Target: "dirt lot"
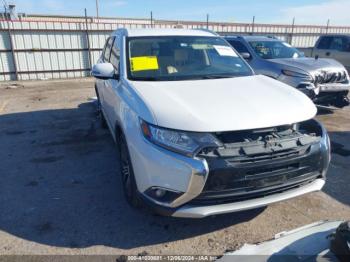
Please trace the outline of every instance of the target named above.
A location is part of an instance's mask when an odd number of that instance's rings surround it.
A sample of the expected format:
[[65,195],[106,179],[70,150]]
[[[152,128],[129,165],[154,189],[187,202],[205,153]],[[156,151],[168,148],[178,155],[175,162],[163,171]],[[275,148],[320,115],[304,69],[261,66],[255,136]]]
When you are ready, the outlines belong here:
[[332,161],[326,186],[323,191],[269,206],[265,209],[206,218],[201,220],[182,219],[156,216],[134,210],[127,205],[122,195],[115,147],[108,131],[101,128],[94,103],[88,99],[94,96],[93,79],[80,80],[25,82],[23,87],[9,88],[3,83],[0,91],[0,254],[191,254],[221,254],[227,250],[233,250],[245,243],[255,243],[272,238],[276,233],[323,219],[350,219],[350,108],[337,111],[333,114],[325,113],[318,116],[326,125],[330,133],[333,147]]

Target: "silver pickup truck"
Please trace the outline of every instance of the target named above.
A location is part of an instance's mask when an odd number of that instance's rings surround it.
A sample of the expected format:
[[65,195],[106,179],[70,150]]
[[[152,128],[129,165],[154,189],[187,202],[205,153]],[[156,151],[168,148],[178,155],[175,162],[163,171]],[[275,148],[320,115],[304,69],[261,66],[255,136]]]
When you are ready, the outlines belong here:
[[331,58],[336,60],[344,65],[349,72],[350,70],[350,35],[341,35],[328,35],[320,36],[314,47],[306,48],[299,48],[308,57]]
[[310,97],[317,105],[330,108],[341,108],[350,104],[348,96],[350,86],[349,76],[342,64],[333,59],[317,58],[308,58],[301,52],[287,43],[273,37],[257,36],[229,36],[224,38],[235,48],[254,70],[258,74],[262,74],[278,80],[296,88]]

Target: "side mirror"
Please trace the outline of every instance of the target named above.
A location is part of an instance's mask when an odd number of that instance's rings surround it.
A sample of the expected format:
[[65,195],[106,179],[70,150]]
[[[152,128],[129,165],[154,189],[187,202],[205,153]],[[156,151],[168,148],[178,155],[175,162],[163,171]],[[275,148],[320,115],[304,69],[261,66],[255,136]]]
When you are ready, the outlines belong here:
[[117,78],[115,72],[115,70],[112,64],[110,63],[100,63],[94,65],[91,72],[91,75],[98,79],[102,79],[104,80],[111,79],[115,79]]
[[251,54],[247,52],[243,52],[239,54],[243,57],[243,58],[247,60],[251,59]]

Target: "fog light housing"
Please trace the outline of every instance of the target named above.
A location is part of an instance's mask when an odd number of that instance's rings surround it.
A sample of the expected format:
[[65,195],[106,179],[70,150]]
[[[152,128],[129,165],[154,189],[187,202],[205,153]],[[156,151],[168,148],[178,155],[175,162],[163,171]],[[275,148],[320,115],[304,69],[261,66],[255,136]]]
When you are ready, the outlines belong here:
[[151,187],[145,191],[145,194],[149,197],[159,202],[167,203],[171,203],[172,202],[183,194],[182,192],[179,192],[171,190],[165,188],[157,187]]
[[155,191],[155,195],[157,198],[161,198],[165,196],[164,195],[166,194],[166,191],[163,189],[156,189]]

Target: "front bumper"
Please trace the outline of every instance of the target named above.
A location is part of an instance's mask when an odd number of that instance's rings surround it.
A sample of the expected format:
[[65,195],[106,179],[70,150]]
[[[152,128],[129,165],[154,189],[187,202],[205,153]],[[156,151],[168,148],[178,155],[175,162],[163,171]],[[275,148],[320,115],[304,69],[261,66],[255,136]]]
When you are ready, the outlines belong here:
[[154,211],[159,214],[166,216],[180,217],[187,218],[203,218],[209,216],[242,211],[253,209],[266,206],[275,203],[286,200],[303,195],[309,193],[319,191],[322,189],[325,183],[325,180],[320,178],[313,181],[307,184],[282,192],[258,198],[241,201],[237,202],[214,205],[208,205],[200,206],[188,204],[183,205],[177,208],[173,208],[160,205],[149,199],[144,194],[140,194],[141,199],[143,199],[144,203]]
[[316,97],[313,100],[315,104],[322,107],[323,106],[330,109],[334,108],[335,109],[340,109],[344,107],[349,106],[350,102],[349,95],[349,90],[346,88],[341,87],[338,89],[327,89],[323,88],[324,91],[320,92],[320,94]]
[[262,207],[274,203],[296,197],[305,194],[321,190],[325,183],[325,180],[321,179],[316,179],[316,180],[306,185],[277,194],[274,194],[264,197],[253,199],[237,202],[218,205],[202,206],[197,206],[185,205],[179,208],[171,214],[176,217],[201,218],[213,215],[217,215],[226,213],[242,211]]
[[321,93],[323,92],[332,93],[336,92],[349,91],[350,89],[350,84],[334,83],[330,83],[328,84],[322,84],[318,85]]
[[[274,155],[273,160],[258,164],[244,161],[226,166],[231,159],[210,159],[206,157],[188,158],[166,150],[149,145],[157,152],[158,166],[160,159],[167,159],[167,163],[174,167],[190,167],[191,173],[176,173],[179,178],[189,175],[186,185],[182,185],[185,190],[179,190],[175,185],[167,184],[165,186],[149,181],[148,187],[155,186],[181,192],[177,198],[172,201],[164,203],[148,196],[145,191],[141,191],[140,195],[144,202],[158,213],[169,216],[198,218],[207,216],[256,208],[311,192],[320,190],[325,182],[325,176],[330,160],[329,138],[325,130],[321,125],[323,134],[318,144],[314,144],[307,149],[303,147],[297,150],[301,152],[288,152],[288,156],[284,154]],[[223,183],[218,185],[215,180],[218,172],[221,177],[220,178]],[[232,186],[223,190],[215,191],[217,186],[221,187],[227,185]],[[164,169],[161,177],[169,176]],[[157,160],[148,158],[147,162]],[[252,189],[246,190],[249,186]],[[151,153],[148,157],[155,154]]]
[[337,72],[329,73],[325,75],[319,76],[321,75],[315,76],[315,84],[319,89],[319,93],[314,99],[315,104],[331,109],[336,108],[342,108],[349,105],[349,100],[348,96],[350,89],[350,85],[349,78],[345,71],[343,73]]

